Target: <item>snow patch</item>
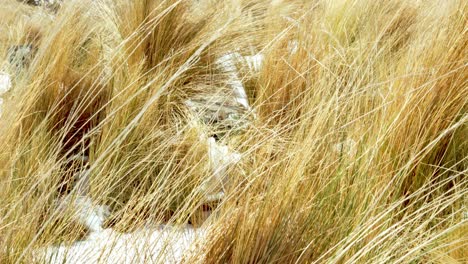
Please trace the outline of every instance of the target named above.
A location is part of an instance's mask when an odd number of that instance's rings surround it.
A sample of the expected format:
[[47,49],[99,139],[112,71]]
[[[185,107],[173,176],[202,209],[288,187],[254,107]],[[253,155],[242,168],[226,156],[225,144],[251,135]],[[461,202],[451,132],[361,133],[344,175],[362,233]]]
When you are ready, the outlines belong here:
[[150,229],[150,228],[138,230],[131,233],[121,234],[110,229],[106,229],[99,232],[92,233],[87,240],[77,242],[68,247],[64,245],[47,247],[39,250],[36,255],[37,260],[44,261],[53,264],[58,263],[72,264],[115,263],[129,264],[134,263],[180,263],[184,256],[188,256],[196,247],[195,240],[205,234],[205,230],[203,229],[186,226],[179,228],[167,226],[160,226],[162,227]]
[[255,54],[257,55],[248,56],[244,56],[243,58],[245,61],[250,70],[254,72],[259,72],[261,69],[264,62],[264,58],[263,54]]
[[334,145],[333,148],[334,151],[339,154],[343,154],[342,153],[349,156],[350,157],[354,157],[357,153],[357,142],[352,139],[347,139]]
[[290,55],[293,55],[297,53],[299,49],[299,42],[296,40],[292,40],[288,42],[288,44],[287,49]]
[[226,171],[229,166],[237,164],[241,159],[241,154],[237,152],[231,152],[228,147],[229,146],[219,144],[213,137],[208,137],[208,153],[210,161],[211,166],[214,174],[218,180],[222,181],[225,176],[227,172]]
[[102,226],[104,222],[110,214],[109,206],[97,205],[93,204],[92,199],[86,196],[71,197],[73,196],[68,196],[59,202],[56,210],[61,211],[67,211],[72,210],[73,214],[73,219],[87,227],[91,232],[99,232],[103,230]]
[[228,75],[228,84],[232,89],[237,102],[243,105],[246,109],[250,109],[250,106],[248,102],[248,98],[245,89],[237,71],[236,62],[238,62],[241,57],[239,53],[229,53],[222,56],[216,60],[216,64]]
[[[7,73],[0,72],[0,96],[1,96],[7,92],[11,89],[12,85],[12,83],[10,75],[6,74]],[[0,98],[0,117],[2,116],[4,99],[1,97]]]
[[231,152],[228,147],[229,146],[219,144],[213,137],[209,137],[207,141],[208,141],[208,154],[212,165],[213,171],[215,175],[219,175],[221,177],[225,172],[226,168],[231,165],[238,163],[241,159],[241,154],[237,152]]
[[243,56],[236,52],[232,52],[224,55],[217,59],[216,62],[219,68],[223,70],[228,76],[228,85],[230,85],[232,89],[237,102],[243,105],[246,109],[250,109],[246,92],[238,72],[236,65],[239,63],[244,63],[250,70],[254,72],[258,72],[261,68],[263,64],[264,58],[263,54],[258,54],[250,56]]
[[11,79],[10,75],[9,75],[5,73],[0,72],[0,95],[2,95],[10,90],[12,85]]
[[205,198],[206,202],[210,202],[222,200],[224,196],[224,190],[226,185],[229,181],[227,173],[229,167],[234,165],[241,161],[242,155],[237,152],[229,150],[228,146],[219,143],[212,137],[207,138],[208,149],[208,153],[210,164],[211,169],[213,173],[212,177],[207,178],[205,182],[201,185],[202,190],[205,194]]

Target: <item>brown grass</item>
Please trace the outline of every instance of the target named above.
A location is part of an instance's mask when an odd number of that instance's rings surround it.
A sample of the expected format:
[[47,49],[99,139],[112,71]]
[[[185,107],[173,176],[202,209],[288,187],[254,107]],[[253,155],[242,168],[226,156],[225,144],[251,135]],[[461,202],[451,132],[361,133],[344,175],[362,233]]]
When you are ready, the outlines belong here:
[[[78,169],[90,176],[90,195],[96,203],[110,205],[112,213],[110,223],[116,230],[127,232],[149,224],[171,223],[178,226],[198,217],[203,192],[199,186],[211,175],[205,143],[198,135],[210,132],[210,127],[192,120],[183,103],[187,98],[227,92],[226,78],[214,64],[218,57],[234,51],[244,55],[264,54],[264,64],[258,73],[244,68],[240,71],[257,118],[240,134],[222,140],[243,155],[241,162],[229,170],[230,183],[225,198],[205,224],[208,234],[199,244],[196,254],[187,255],[184,261],[190,263],[461,263],[467,262],[467,199],[467,106],[468,90],[466,14],[468,7],[465,1],[371,1],[367,0],[267,1],[175,1],[66,1],[56,14],[47,9],[31,7],[13,0],[0,0],[0,54],[6,58],[8,47],[32,42],[37,49],[30,64],[18,73],[5,62],[0,61],[1,70],[14,74],[13,89],[2,97],[6,100],[0,124],[0,263],[28,263],[37,248],[63,241],[72,241],[83,235],[68,214],[54,211],[54,202],[65,193],[74,193],[71,177]],[[78,152],[90,155],[89,171],[71,166],[69,158]]]

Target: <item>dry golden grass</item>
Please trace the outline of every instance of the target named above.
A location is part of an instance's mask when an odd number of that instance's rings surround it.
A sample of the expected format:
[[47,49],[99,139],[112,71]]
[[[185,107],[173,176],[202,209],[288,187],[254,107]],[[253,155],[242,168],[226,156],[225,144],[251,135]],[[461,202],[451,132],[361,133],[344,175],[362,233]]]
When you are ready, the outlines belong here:
[[[243,154],[241,162],[228,170],[230,182],[225,198],[204,226],[209,234],[199,242],[197,251],[183,259],[188,263],[467,263],[467,227],[468,165],[467,123],[468,73],[467,2],[462,0],[403,1],[335,0],[271,0],[185,1],[167,0],[65,1],[56,14],[47,9],[28,6],[13,0],[0,0],[0,69],[14,75],[13,89],[6,94],[0,126],[0,263],[29,263],[38,248],[64,241],[73,241],[83,236],[87,229],[70,220],[69,212],[58,212],[54,208],[57,199],[67,193],[75,194],[71,181],[77,169],[90,176],[90,198],[111,208],[110,226],[122,232],[163,223],[179,225],[198,218],[204,193],[200,186],[211,174],[205,142],[200,140],[199,134],[209,134],[210,127],[192,120],[183,103],[187,98],[226,92],[226,76],[216,68],[216,59],[232,51],[245,55],[264,54],[263,67],[256,73],[244,67],[240,72],[256,117],[242,133],[223,139],[224,143]],[[8,64],[6,57],[9,46],[32,43],[37,47],[29,66],[19,71]],[[70,165],[70,156],[85,152],[90,157],[89,170]]]

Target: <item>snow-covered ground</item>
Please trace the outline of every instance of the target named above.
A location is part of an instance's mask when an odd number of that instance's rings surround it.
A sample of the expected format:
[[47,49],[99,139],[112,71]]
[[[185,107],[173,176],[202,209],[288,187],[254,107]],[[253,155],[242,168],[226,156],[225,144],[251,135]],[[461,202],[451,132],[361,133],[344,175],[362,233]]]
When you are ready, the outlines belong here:
[[[205,228],[197,228],[187,225],[181,227],[167,226],[161,226],[157,228],[149,228],[141,229],[131,233],[119,233],[111,229],[102,229],[103,224],[110,211],[106,206],[94,204],[91,198],[82,193],[82,196],[69,196],[57,202],[57,212],[72,210],[74,214],[74,219],[88,228],[92,233],[84,240],[68,245],[50,246],[37,251],[35,257],[38,261],[53,264],[57,263],[82,264],[107,263],[111,264],[142,263],[180,263],[184,256],[196,253],[197,239],[202,239],[206,232]],[[228,147],[217,143],[211,136],[208,140],[208,150],[214,177],[213,181],[208,180],[204,188],[207,194],[206,201],[222,200],[224,192],[211,192],[211,185],[218,186],[227,180],[226,167],[239,162],[241,155],[236,152],[231,152]]]
[[[203,228],[197,228],[187,225],[182,227],[166,226],[161,226],[157,228],[147,228],[128,233],[119,233],[111,229],[102,229],[105,218],[110,214],[105,206],[97,205],[87,196],[88,183],[86,177],[78,180],[77,191],[78,197],[67,197],[57,201],[56,209],[58,213],[72,209],[75,215],[75,220],[87,227],[92,233],[85,239],[71,244],[50,246],[39,249],[35,252],[34,257],[36,261],[54,264],[59,263],[82,264],[105,263],[119,264],[134,263],[180,263],[185,256],[196,253],[197,240],[202,239],[207,231]],[[212,137],[203,136],[203,140],[207,140],[209,158],[213,173],[213,177],[209,178],[202,187],[206,195],[206,202],[222,200],[224,195],[223,188],[225,183],[229,181],[227,177],[227,167],[237,164],[241,159],[241,154],[231,150],[225,145],[219,143]],[[246,92],[236,67],[239,60],[244,63],[253,71],[257,72],[262,66],[264,56],[260,54],[242,57],[239,53],[229,53],[219,59],[217,63],[229,75],[229,81],[236,101],[241,104],[247,109],[251,109],[248,100]],[[0,115],[3,102],[2,95],[8,92],[12,87],[12,81],[10,75],[0,72]]]
[[229,79],[229,84],[231,88],[236,101],[242,105],[247,109],[251,109],[249,104],[247,95],[244,86],[240,77],[237,69],[236,64],[240,62],[244,62],[252,71],[257,71],[261,68],[263,61],[263,55],[259,54],[252,56],[242,56],[236,52],[232,52],[224,55],[217,59],[216,64],[228,75]]
[[118,233],[110,229],[106,229],[100,232],[92,233],[86,240],[77,242],[70,246],[52,246],[39,250],[35,256],[38,260],[53,264],[58,263],[82,264],[105,263],[113,264],[140,263],[180,263],[185,255],[187,256],[196,249],[196,239],[201,237],[206,233],[204,229],[187,226],[178,228],[167,226],[160,226],[162,227],[151,229],[143,229],[130,233],[124,234]]
[[3,109],[3,103],[4,101],[2,97],[1,97],[4,93],[8,92],[11,88],[12,83],[11,80],[10,76],[8,74],[1,72],[0,73],[0,117],[1,117]]
[[10,76],[8,74],[1,72],[0,73],[0,95],[2,95],[8,91],[10,90],[12,84]]

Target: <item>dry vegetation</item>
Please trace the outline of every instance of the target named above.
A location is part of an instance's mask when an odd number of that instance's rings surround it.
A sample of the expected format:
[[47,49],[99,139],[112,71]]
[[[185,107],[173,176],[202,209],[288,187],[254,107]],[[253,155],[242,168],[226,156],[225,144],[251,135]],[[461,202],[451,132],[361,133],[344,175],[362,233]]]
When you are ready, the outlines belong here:
[[[188,98],[226,92],[226,76],[215,67],[216,58],[234,51],[246,56],[264,54],[264,62],[258,73],[239,61],[239,68],[253,111],[245,114],[248,124],[241,132],[225,135],[220,141],[242,154],[241,162],[229,168],[229,183],[225,198],[203,225],[209,232],[198,244],[198,248],[183,259],[187,263],[466,263],[468,259],[468,182],[467,101],[468,95],[467,2],[462,0],[409,1],[401,0],[274,0],[179,1],[173,0],[101,0],[67,1],[57,10],[31,6],[12,0],[0,0],[0,69],[14,76],[12,89],[5,95],[0,127],[0,263],[31,263],[36,249],[63,241],[74,241],[86,236],[87,229],[72,219],[72,210],[55,210],[57,199],[66,194],[74,196],[73,175],[80,171],[89,175],[89,195],[95,203],[111,206],[111,217],[107,225],[123,233],[146,226],[167,223],[175,226],[185,224],[200,210],[205,190],[199,187],[213,173],[209,168],[205,143],[198,135],[214,133],[212,127],[196,120],[182,103]],[[9,46],[29,43],[36,45],[27,67],[20,69],[6,60]],[[85,151],[89,157],[89,167],[81,166],[69,157]]]

